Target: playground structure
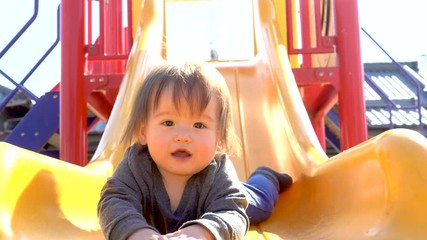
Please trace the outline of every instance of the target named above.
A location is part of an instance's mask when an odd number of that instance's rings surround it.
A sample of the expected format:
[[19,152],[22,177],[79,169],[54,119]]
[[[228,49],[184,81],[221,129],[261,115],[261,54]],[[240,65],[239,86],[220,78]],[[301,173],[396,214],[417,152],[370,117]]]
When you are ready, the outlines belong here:
[[[327,6],[334,10],[334,21],[329,21],[322,27],[301,21],[302,26],[315,30],[302,33],[303,48],[292,47],[295,35],[286,30],[295,28],[295,2],[259,0],[254,2],[254,25],[256,54],[252,60],[235,62],[211,62],[225,77],[232,93],[236,127],[243,144],[243,156],[232,160],[242,181],[259,165],[266,165],[291,174],[295,180],[294,187],[282,194],[273,216],[260,225],[252,226],[246,239],[422,239],[426,236],[427,210],[422,207],[427,198],[425,179],[427,175],[427,140],[418,133],[407,130],[392,130],[367,140],[362,89],[362,72],[358,44],[357,1],[333,1],[331,6],[313,0],[313,5],[300,4],[301,13],[319,20],[320,10]],[[153,65],[165,59],[164,38],[164,1],[128,1],[130,25],[137,30],[125,29],[120,34],[129,38],[112,38],[119,28],[113,27],[121,17],[112,13],[121,12],[121,1],[108,5],[111,9],[100,9],[115,17],[104,16],[99,37],[93,44],[85,44],[84,20],[76,22],[75,16],[84,16],[84,1],[62,1],[62,32],[61,37],[63,70],[60,87],[60,113],[61,161],[5,143],[1,143],[0,182],[4,187],[0,190],[1,239],[101,239],[96,213],[96,206],[102,184],[120,160],[125,148],[117,140],[120,135],[135,93],[144,76]],[[337,100],[340,106],[341,146],[345,151],[331,158],[324,153],[323,117]],[[100,119],[109,120],[93,161],[86,165],[87,103]],[[328,54],[339,57],[339,65],[333,60],[329,66],[315,66]],[[334,29],[338,34],[322,34],[326,26]],[[303,54],[302,66],[293,54]],[[313,47],[313,38],[319,43]]]

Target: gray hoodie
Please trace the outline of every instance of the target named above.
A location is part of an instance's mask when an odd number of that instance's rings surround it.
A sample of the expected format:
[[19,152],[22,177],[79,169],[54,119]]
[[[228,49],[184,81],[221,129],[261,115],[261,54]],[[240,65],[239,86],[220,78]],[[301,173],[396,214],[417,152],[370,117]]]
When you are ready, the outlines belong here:
[[200,224],[209,229],[216,238],[221,240],[234,239],[242,239],[249,228],[249,221],[245,211],[247,204],[242,187],[231,162],[225,154],[217,154],[214,159],[205,169],[191,177],[187,183],[181,200],[175,212],[171,211],[169,199],[160,174],[146,147],[136,144],[126,151],[125,156],[110,179],[106,183],[101,193],[101,197],[98,207],[98,213],[102,230],[107,239],[116,240],[127,239],[132,233],[141,228],[150,228],[162,234],[173,232],[179,229],[192,224]]

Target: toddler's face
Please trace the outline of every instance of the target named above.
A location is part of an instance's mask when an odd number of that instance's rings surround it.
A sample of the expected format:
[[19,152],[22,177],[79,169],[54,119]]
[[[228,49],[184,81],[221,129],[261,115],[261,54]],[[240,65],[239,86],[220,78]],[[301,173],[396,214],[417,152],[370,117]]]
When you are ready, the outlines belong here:
[[204,111],[199,115],[192,113],[185,100],[182,100],[178,111],[172,99],[172,90],[169,88],[164,90],[159,100],[158,108],[151,111],[147,119],[146,125],[142,125],[140,131],[140,138],[141,144],[146,144],[153,159],[156,163],[163,177],[190,177],[204,169],[212,160],[217,150],[218,138],[218,124],[217,105],[216,100],[211,100]]

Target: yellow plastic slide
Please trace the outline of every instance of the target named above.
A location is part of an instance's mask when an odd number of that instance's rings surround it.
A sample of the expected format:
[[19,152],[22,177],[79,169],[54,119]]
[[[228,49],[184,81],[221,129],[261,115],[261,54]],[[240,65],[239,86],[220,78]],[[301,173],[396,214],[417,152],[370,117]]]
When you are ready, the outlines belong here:
[[[256,36],[257,54],[253,61],[213,63],[226,78],[233,97],[235,123],[241,137],[243,148],[242,158],[232,160],[242,181],[259,165],[267,165],[281,171],[290,173],[296,181],[290,190],[282,194],[272,216],[262,224],[251,227],[245,239],[426,239],[427,232],[427,139],[418,133],[410,130],[390,130],[332,158],[328,159],[319,144],[301,100],[289,63],[288,56],[274,25],[274,9],[269,0],[259,0],[254,19]],[[118,141],[138,87],[149,69],[162,60],[163,22],[163,1],[146,0],[141,8],[139,25],[123,83],[103,137],[92,162],[83,168],[16,147],[6,143],[0,143],[0,239],[102,239],[96,212],[100,189],[121,158],[125,148]]]

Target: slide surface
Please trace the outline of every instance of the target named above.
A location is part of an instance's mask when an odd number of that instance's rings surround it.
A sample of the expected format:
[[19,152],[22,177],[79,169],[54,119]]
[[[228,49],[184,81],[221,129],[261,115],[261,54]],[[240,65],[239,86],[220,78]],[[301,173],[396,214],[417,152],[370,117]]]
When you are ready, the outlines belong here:
[[[266,165],[280,171],[290,173],[295,181],[291,189],[282,194],[272,216],[264,222],[251,228],[245,239],[424,239],[427,234],[427,159],[427,139],[414,131],[401,129],[388,131],[329,159],[325,154],[319,144],[304,107],[292,73],[285,47],[279,38],[274,20],[274,7],[266,0],[260,0],[255,11],[254,21],[257,49],[257,57],[247,62],[227,62],[213,63],[226,78],[233,98],[235,124],[242,141],[243,151],[241,158],[232,160],[240,177],[244,181],[257,166]],[[118,140],[121,134],[137,89],[146,73],[155,65],[162,61],[163,21],[163,1],[145,1],[141,9],[139,25],[123,82],[106,129],[92,162],[84,167],[77,166],[22,149],[6,143],[0,143],[0,239],[103,239],[96,214],[96,207],[102,185],[120,161],[126,147],[121,145]]]

